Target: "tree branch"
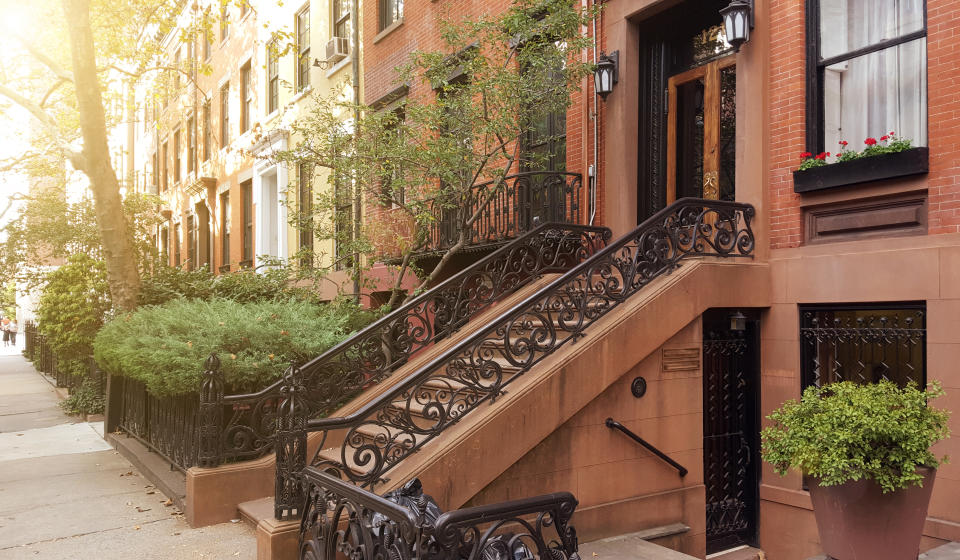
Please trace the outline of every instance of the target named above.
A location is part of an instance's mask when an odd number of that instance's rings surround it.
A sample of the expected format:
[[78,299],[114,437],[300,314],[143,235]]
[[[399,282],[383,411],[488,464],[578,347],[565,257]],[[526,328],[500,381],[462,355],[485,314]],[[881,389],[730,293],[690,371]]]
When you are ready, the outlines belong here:
[[58,79],[65,81],[72,82],[73,78],[72,73],[63,68],[59,64],[18,34],[14,34],[16,38],[27,51],[35,58],[44,64],[47,68],[51,70]]
[[4,84],[0,84],[0,95],[6,97],[29,112],[35,118],[51,133],[53,137],[59,140],[66,156],[77,169],[81,170],[85,168],[86,163],[81,153],[74,150],[61,141],[62,132],[56,119],[52,116],[44,111],[42,107],[11,89]]

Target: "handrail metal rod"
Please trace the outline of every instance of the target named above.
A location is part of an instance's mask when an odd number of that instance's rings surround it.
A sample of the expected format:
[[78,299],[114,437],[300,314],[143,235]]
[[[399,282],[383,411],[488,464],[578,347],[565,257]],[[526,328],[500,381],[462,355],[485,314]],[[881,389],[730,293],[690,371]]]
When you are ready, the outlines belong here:
[[605,423],[608,428],[619,430],[647,449],[658,457],[672,466],[679,472],[680,477],[684,477],[688,473],[687,469],[645,440],[618,422],[611,418],[607,418]]

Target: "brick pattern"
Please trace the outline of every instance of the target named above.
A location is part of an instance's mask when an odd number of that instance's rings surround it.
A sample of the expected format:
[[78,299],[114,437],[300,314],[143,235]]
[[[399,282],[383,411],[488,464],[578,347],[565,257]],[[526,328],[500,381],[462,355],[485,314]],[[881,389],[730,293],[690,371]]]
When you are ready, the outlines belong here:
[[[378,1],[364,2],[361,7],[364,43],[364,103],[373,103],[397,87],[396,67],[406,62],[409,54],[415,50],[433,50],[442,48],[443,42],[439,35],[438,18],[457,19],[482,15],[490,16],[504,11],[513,3],[509,0],[445,0],[441,2],[428,0],[415,0],[404,3],[403,23],[378,39]],[[584,79],[583,90],[572,95],[572,104],[567,113],[566,160],[567,171],[581,174],[583,178],[583,197],[581,204],[583,219],[587,219],[588,205],[588,188],[587,167],[592,158],[592,125],[587,100],[591,99],[592,86]],[[366,223],[373,224],[385,219],[390,210],[374,203],[365,207]],[[433,95],[429,89],[420,84],[410,84],[409,96],[414,97]]]
[[[786,248],[800,245],[802,237],[802,215],[800,207],[800,196],[793,192],[792,172],[799,164],[798,154],[805,150],[806,113],[805,108],[805,0],[770,0],[770,23],[773,40],[770,55],[770,167],[768,175],[770,200],[770,248]],[[960,30],[960,5],[950,0],[927,0],[928,29],[927,45],[928,73],[928,143],[930,150],[930,170],[927,180],[929,203],[929,234],[960,233],[960,109],[960,95],[956,91],[956,84],[960,82],[960,65],[956,64],[960,48],[955,36]]]

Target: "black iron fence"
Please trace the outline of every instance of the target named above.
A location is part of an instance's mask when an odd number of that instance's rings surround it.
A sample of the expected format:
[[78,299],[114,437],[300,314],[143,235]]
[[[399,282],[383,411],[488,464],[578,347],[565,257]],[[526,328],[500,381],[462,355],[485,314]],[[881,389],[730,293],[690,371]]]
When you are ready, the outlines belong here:
[[460,509],[444,513],[439,512],[429,497],[420,493],[410,496],[382,497],[312,468],[307,468],[304,473],[307,498],[300,525],[299,558],[303,560],[332,560],[343,557],[359,560],[379,560],[387,558],[398,560],[428,559],[433,560],[579,560],[576,532],[570,521],[578,503],[572,494],[563,492],[493,504]]
[[106,378],[104,374],[97,366],[92,356],[87,357],[85,361],[85,371],[79,372],[72,369],[60,367],[58,358],[49,343],[48,337],[40,332],[35,323],[26,321],[22,330],[24,338],[24,356],[33,363],[35,368],[53,379],[57,388],[66,388],[71,393],[79,388],[85,380],[92,380],[98,395],[105,395],[106,387]]
[[[308,420],[304,413],[306,396],[302,374],[297,368],[289,369],[285,387],[287,399],[280,407],[281,417],[278,421],[275,514],[279,518],[295,515],[304,502],[301,474],[306,467],[307,432],[322,432],[322,441],[310,463],[314,468],[369,489],[385,481],[390,470],[478,407],[501,396],[509,384],[564,345],[584,336],[586,329],[655,279],[676,269],[684,258],[700,256],[735,257],[752,255],[755,239],[750,225],[755,209],[747,204],[687,198],[675,202],[620,239],[597,252],[504,313],[349,416]],[[338,443],[328,450],[324,445],[327,440]]]
[[436,199],[433,203],[432,214],[438,218],[431,227],[430,238],[426,251],[442,251],[452,247],[459,241],[460,225],[475,217],[465,243],[470,246],[480,246],[505,242],[546,223],[559,223],[572,224],[585,223],[585,217],[581,215],[582,179],[581,174],[561,172],[526,172],[505,177],[501,180],[479,183],[473,187],[469,201]]

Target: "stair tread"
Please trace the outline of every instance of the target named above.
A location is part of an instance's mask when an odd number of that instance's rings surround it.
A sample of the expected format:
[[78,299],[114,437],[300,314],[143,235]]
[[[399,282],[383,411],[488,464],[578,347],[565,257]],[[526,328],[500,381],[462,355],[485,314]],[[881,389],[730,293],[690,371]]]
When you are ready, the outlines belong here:
[[241,518],[251,526],[256,527],[260,520],[273,517],[274,515],[274,496],[267,497],[240,503],[237,507]]
[[626,534],[581,544],[579,548],[579,553],[582,558],[595,558],[599,560],[693,560],[695,557],[652,543],[642,536],[650,531],[642,531],[638,533]]

